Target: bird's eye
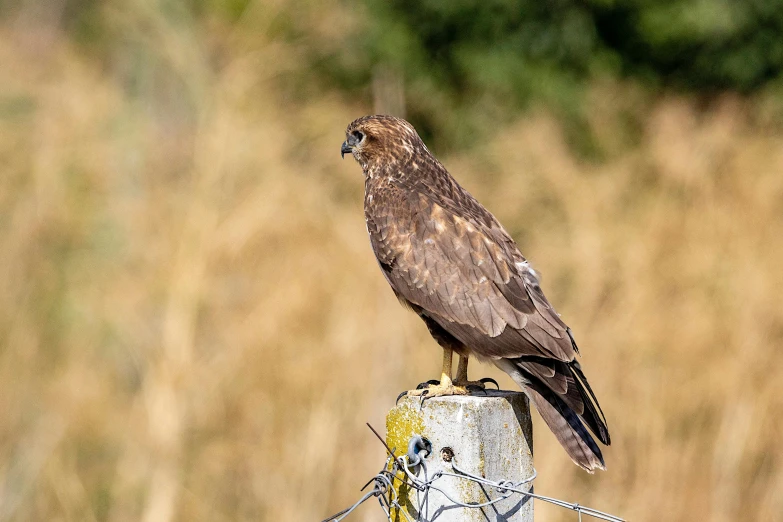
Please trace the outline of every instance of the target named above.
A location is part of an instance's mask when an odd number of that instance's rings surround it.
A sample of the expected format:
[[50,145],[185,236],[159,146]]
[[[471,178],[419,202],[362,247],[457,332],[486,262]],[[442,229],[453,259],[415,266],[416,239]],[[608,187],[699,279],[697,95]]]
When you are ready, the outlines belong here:
[[364,139],[364,135],[362,132],[358,131],[354,131],[352,134],[352,135],[355,139],[357,143],[362,141],[363,137]]

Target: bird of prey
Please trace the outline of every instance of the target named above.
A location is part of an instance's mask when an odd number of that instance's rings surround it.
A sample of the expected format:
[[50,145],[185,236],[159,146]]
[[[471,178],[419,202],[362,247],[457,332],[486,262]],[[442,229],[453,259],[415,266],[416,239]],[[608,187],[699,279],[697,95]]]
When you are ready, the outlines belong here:
[[[605,445],[611,444],[605,418],[576,358],[578,349],[570,330],[543,294],[536,273],[498,220],[455,180],[443,165],[431,154],[411,124],[397,117],[376,115],[359,118],[348,125],[340,154],[351,154],[362,168],[365,180],[365,217],[371,245],[383,274],[399,300],[419,315],[443,350],[443,368],[440,382],[434,381],[426,388],[407,393],[434,396],[465,394],[472,384],[467,377],[468,355],[497,365],[522,388],[573,461],[586,470],[605,469],[602,453],[586,427]],[[452,382],[452,353],[459,354],[457,374]]]

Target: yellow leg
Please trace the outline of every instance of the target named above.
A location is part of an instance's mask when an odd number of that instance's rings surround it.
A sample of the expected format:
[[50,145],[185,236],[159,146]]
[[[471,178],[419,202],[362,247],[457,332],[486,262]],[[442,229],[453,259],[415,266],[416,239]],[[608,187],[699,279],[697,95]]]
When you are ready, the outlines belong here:
[[407,393],[410,396],[421,396],[432,397],[456,395],[465,395],[469,393],[463,386],[454,386],[451,376],[452,368],[452,360],[453,350],[448,348],[444,348],[443,353],[443,362],[441,379],[439,385],[432,385],[423,389],[412,390]]
[[459,359],[456,380],[456,382],[467,382],[468,380],[467,373],[467,369],[469,357],[466,355],[459,355]]
[[[484,389],[486,385],[481,381],[469,381],[467,370],[469,358],[467,355],[459,355],[459,360],[456,379],[453,382],[454,385],[467,388],[470,387]],[[498,384],[493,380],[492,380],[486,382],[495,382],[496,386]]]
[[444,348],[443,353],[442,374],[440,382],[441,386],[450,386],[452,383],[451,375],[452,369],[452,361],[453,351],[452,349]]

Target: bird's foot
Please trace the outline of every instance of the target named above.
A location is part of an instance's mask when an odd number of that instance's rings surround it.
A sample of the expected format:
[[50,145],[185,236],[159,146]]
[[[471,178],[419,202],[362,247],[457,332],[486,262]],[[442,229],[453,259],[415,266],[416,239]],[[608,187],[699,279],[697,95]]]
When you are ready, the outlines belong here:
[[406,396],[419,396],[425,399],[436,397],[459,395],[468,395],[470,392],[465,387],[456,385],[449,381],[445,382],[429,381],[427,383],[423,383],[417,387],[417,389],[408,391]]
[[483,378],[477,381],[460,380],[456,380],[452,383],[456,386],[465,388],[469,391],[478,391],[482,392],[485,391],[487,383],[491,383],[495,385],[498,390],[500,385],[494,379],[490,378]]
[[426,389],[431,386],[439,385],[441,382],[435,379],[432,379],[425,382],[418,384],[415,390],[407,390],[402,392],[398,395],[396,399],[395,404],[397,404],[402,397],[410,395],[413,396],[421,396],[421,391]]
[[498,382],[491,378],[483,378],[478,381],[450,381],[443,383],[437,380],[429,380],[418,385],[415,390],[404,391],[399,394],[395,402],[396,404],[403,396],[418,396],[424,399],[435,397],[455,395],[469,395],[474,392],[480,392],[485,393],[486,383],[492,383],[499,389]]

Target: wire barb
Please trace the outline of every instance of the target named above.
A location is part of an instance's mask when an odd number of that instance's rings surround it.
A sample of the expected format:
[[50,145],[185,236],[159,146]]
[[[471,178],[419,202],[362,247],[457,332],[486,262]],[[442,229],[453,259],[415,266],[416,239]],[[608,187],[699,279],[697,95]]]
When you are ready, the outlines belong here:
[[[388,521],[392,522],[392,509],[397,510],[397,514],[402,514],[407,522],[420,522],[431,490],[439,491],[455,507],[470,509],[480,509],[517,495],[542,501],[576,512],[580,522],[583,515],[611,522],[625,522],[624,519],[575,503],[571,503],[533,493],[532,483],[538,475],[536,471],[529,477],[519,482],[486,479],[459,468],[456,458],[451,459],[451,467],[454,472],[438,471],[429,479],[425,459],[431,448],[425,450],[425,444],[430,442],[415,434],[408,443],[408,453],[398,457],[373,427],[368,422],[367,425],[386,448],[388,456],[380,472],[365,485],[361,491],[374,482],[373,489],[363,495],[356,503],[321,522],[340,522],[368,499],[376,497]],[[438,486],[438,482],[447,478],[472,482],[486,486],[489,490],[485,490],[486,502],[463,503],[450,497],[447,492]],[[407,510],[399,503],[395,481],[399,482],[417,493],[416,521],[409,517]],[[491,488],[498,494],[494,498],[489,498]],[[521,489],[526,485],[530,485],[528,489]]]

